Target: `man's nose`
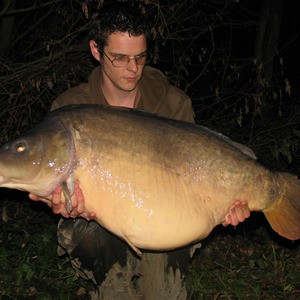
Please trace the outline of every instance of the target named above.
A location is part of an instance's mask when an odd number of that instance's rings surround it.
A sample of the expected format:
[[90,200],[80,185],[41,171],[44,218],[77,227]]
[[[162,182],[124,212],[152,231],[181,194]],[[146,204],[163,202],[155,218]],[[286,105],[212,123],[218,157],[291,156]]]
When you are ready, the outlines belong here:
[[128,70],[132,71],[133,72],[137,72],[138,68],[138,64],[137,63],[136,58],[132,58],[132,60],[131,58],[127,66]]

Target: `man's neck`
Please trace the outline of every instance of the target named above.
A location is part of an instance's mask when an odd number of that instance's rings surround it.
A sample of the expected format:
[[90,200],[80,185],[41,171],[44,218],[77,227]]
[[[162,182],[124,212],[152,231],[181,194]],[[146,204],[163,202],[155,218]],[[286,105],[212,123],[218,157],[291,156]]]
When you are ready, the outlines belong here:
[[131,91],[124,91],[113,86],[114,87],[109,87],[106,85],[102,85],[102,90],[103,94],[107,101],[109,105],[114,106],[127,107],[132,108],[136,107],[140,97],[140,90],[138,86],[133,90]]

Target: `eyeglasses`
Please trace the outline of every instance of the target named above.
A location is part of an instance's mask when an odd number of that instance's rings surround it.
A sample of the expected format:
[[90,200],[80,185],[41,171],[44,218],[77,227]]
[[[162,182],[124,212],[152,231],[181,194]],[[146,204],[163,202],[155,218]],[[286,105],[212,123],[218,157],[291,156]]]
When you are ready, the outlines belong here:
[[131,60],[135,60],[136,64],[141,65],[143,65],[149,62],[151,58],[151,57],[148,53],[144,53],[139,55],[134,56],[134,58],[130,58],[129,56],[125,55],[118,55],[112,59],[103,51],[102,52],[108,59],[114,67],[118,68],[127,66],[130,61]]

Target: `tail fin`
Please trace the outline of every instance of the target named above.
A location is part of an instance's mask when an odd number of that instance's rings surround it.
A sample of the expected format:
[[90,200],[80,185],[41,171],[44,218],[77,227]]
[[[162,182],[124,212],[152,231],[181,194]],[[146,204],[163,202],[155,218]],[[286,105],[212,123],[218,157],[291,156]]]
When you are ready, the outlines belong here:
[[281,200],[273,207],[269,210],[264,212],[266,217],[274,231],[286,238],[292,240],[296,240],[300,238],[300,181],[296,176],[286,173],[280,173],[285,183],[286,187],[286,191]]

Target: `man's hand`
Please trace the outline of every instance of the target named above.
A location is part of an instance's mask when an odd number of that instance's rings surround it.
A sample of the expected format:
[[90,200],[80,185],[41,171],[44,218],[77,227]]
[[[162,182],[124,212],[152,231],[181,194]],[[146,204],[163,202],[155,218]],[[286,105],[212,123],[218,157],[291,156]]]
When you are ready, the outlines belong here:
[[75,191],[71,198],[72,206],[72,210],[69,214],[65,204],[62,200],[62,186],[59,187],[53,192],[51,200],[44,199],[38,196],[29,193],[29,198],[34,201],[42,201],[52,208],[53,213],[57,214],[61,214],[64,218],[71,218],[82,217],[90,220],[95,218],[95,213],[91,213],[87,214],[85,211],[85,205],[84,196],[80,187],[79,186],[78,181],[75,181]]
[[230,209],[229,214],[226,215],[225,220],[222,224],[225,227],[229,225],[236,226],[241,222],[245,221],[250,215],[250,211],[248,205],[249,204],[245,201],[241,201],[237,200],[234,204],[230,206]]

